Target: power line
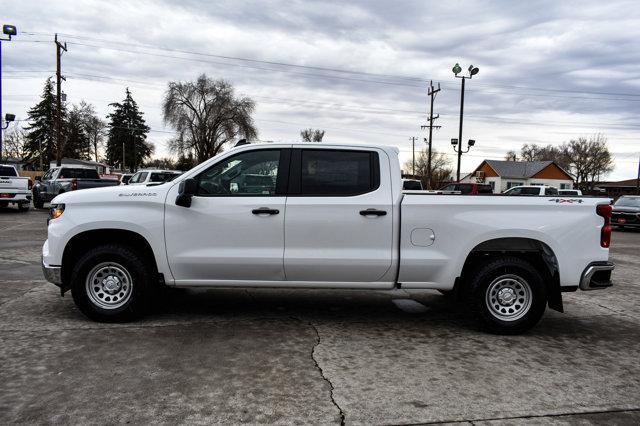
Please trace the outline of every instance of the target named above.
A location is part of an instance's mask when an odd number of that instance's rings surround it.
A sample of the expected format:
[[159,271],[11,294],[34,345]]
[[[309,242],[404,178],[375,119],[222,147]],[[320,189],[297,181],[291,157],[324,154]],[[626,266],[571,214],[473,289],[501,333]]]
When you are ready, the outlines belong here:
[[[337,68],[295,64],[278,61],[263,60],[185,50],[150,44],[135,43],[118,41],[64,33],[59,33],[60,35],[77,40],[86,40],[92,42],[114,44],[156,50],[229,60],[278,66],[348,74],[410,81],[418,83],[427,83],[427,79],[414,76],[367,72],[368,71],[347,70]],[[607,91],[595,91],[531,87],[521,85],[517,85],[486,83],[479,83],[478,86],[485,87],[493,87],[545,92],[568,93],[599,95],[609,96],[640,97],[640,93],[611,92]],[[113,48],[109,46],[99,46],[91,45],[75,42],[68,42],[75,44],[99,48]],[[22,34],[35,35],[51,35],[53,34],[38,32],[22,32]],[[134,53],[143,53],[136,50]],[[187,59],[182,57],[174,57],[176,58]]]

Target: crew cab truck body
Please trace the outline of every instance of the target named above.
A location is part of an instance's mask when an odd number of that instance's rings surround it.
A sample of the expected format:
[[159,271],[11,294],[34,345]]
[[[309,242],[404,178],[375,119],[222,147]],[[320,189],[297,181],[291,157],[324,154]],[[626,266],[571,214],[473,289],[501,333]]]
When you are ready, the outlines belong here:
[[43,204],[50,201],[56,196],[66,192],[92,188],[96,188],[108,186],[115,186],[119,185],[119,181],[115,179],[101,179],[96,169],[88,167],[71,167],[64,166],[52,168],[40,178],[33,188],[34,207],[39,208],[43,208]]
[[20,177],[16,169],[13,165],[6,165],[0,164],[0,207],[5,207],[11,204],[16,205],[20,211],[24,212],[28,211],[31,200],[31,192],[32,182],[30,178],[26,177]]
[[62,292],[70,289],[77,306],[90,318],[102,321],[128,320],[143,311],[150,295],[162,285],[177,287],[278,287],[391,290],[396,288],[433,289],[458,294],[491,332],[520,333],[538,322],[547,305],[562,312],[561,292],[609,287],[613,264],[608,261],[610,200],[589,198],[577,200],[554,197],[529,197],[435,195],[414,191],[403,193],[397,150],[389,147],[354,145],[263,144],[239,146],[203,163],[173,181],[155,186],[105,188],[63,194],[53,199],[47,239],[43,247],[43,270],[48,280],[60,286]]

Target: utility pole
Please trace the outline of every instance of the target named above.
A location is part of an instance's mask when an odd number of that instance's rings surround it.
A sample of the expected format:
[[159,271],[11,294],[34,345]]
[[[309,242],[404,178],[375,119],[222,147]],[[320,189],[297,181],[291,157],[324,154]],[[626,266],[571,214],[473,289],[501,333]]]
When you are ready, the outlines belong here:
[[410,139],[412,142],[412,177],[415,178],[415,140],[418,139],[414,136],[413,135]]
[[62,124],[61,111],[62,107],[61,102],[61,81],[66,79],[61,73],[61,57],[63,53],[67,51],[66,41],[64,44],[59,42],[57,33],[55,34],[56,56],[56,82],[57,86],[56,93],[56,124],[55,122],[56,130],[56,146],[57,150],[56,155],[56,162],[57,166],[61,166],[62,154]]
[[[433,121],[439,118],[439,113],[434,118],[433,112],[434,104],[434,100],[437,93],[441,90],[439,82],[437,87],[439,88],[435,89],[431,80],[428,90],[428,96],[430,96],[430,111],[428,120],[429,136],[428,141],[425,138],[425,142],[428,142],[428,149],[427,170],[427,185],[428,189],[432,189],[432,134],[433,128],[439,129],[442,126],[434,126]],[[421,126],[422,130],[428,126]]]

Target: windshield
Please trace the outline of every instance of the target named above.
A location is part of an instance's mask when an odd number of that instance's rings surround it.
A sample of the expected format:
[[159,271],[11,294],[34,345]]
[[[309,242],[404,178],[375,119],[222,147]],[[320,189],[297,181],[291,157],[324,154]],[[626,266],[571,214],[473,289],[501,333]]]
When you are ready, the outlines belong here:
[[640,197],[621,197],[615,204],[615,206],[628,207],[640,207]]

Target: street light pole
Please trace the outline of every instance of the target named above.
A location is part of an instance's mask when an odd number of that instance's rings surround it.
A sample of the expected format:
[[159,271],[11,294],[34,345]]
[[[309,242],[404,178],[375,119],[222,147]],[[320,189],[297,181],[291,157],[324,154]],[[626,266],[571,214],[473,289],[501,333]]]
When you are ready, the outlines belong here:
[[465,83],[466,77],[464,76],[462,77],[461,94],[460,106],[459,127],[458,143],[457,162],[457,176],[456,181],[459,182],[460,180],[461,163],[462,153],[462,141],[463,119],[464,103]]
[[[12,25],[2,25],[2,31],[3,35],[7,36],[7,38],[0,38],[0,119],[3,117],[2,112],[2,54],[1,49],[2,41],[11,41],[11,37],[17,35],[17,28]],[[4,126],[0,132],[0,160],[2,159],[3,151],[3,142]]]
[[468,152],[470,147],[474,145],[470,144],[468,149],[465,151],[462,150],[462,137],[463,121],[464,103],[465,85],[465,81],[467,78],[470,79],[479,72],[479,68],[472,65],[468,68],[469,76],[462,75],[462,76],[457,75],[463,70],[457,62],[452,70],[456,78],[462,78],[461,91],[460,109],[459,126],[459,133],[457,141],[457,177],[456,181],[460,182],[461,160],[463,152]]

